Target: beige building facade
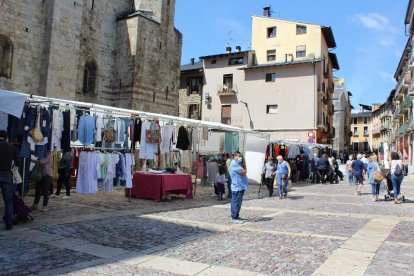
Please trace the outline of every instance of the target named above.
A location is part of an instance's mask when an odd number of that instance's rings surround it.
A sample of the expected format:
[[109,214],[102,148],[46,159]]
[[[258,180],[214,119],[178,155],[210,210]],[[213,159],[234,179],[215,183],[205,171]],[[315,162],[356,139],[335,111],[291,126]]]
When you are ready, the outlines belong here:
[[356,154],[361,153],[367,153],[372,151],[372,112],[365,111],[361,108],[360,112],[351,114],[351,128],[352,134],[351,141],[351,148],[350,153]]
[[0,0],[0,46],[3,56],[0,61],[0,88],[4,89],[57,98],[91,102],[146,111],[151,111],[174,115],[178,115],[178,92],[182,37],[181,33],[174,28],[175,0],[138,0],[98,1],[77,0],[71,1],[56,0],[34,1]]
[[225,53],[201,57],[204,66],[205,80],[202,115],[203,120],[227,123],[236,126],[253,129],[270,134],[272,140],[285,139],[307,142],[311,137],[315,138],[312,142],[325,143],[331,143],[333,136],[333,69],[339,69],[336,54],[328,53],[328,49],[337,47],[330,27],[272,18],[265,16],[252,16],[252,49],[248,51],[243,51],[237,46],[235,52],[227,48]]

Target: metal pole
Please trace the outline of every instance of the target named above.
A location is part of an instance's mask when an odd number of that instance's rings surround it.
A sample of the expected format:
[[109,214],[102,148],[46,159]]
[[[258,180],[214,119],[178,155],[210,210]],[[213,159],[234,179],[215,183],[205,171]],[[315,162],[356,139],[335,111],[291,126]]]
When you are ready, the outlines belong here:
[[23,158],[23,174],[22,189],[22,197],[23,199],[25,195],[24,194],[24,186],[25,180],[26,168],[25,163],[26,165],[26,158]]

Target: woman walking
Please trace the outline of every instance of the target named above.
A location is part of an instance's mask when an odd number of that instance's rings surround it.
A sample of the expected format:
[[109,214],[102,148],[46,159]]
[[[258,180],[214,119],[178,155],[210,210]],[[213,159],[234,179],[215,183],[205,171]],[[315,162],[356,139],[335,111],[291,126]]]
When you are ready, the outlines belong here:
[[348,182],[350,186],[351,185],[353,184],[353,172],[352,165],[353,159],[353,155],[349,155],[349,159],[346,163],[346,170],[348,178]]
[[374,174],[375,176],[375,172],[378,172],[382,174],[382,173],[377,162],[376,161],[376,155],[371,155],[368,159],[367,169],[368,179],[369,182],[371,186],[372,200],[373,202],[378,201],[379,194],[380,190],[380,186],[381,180],[375,179]]
[[403,178],[403,165],[399,155],[397,152],[392,152],[391,155],[391,180],[393,185],[393,189],[394,203],[398,205],[398,198],[400,193],[400,189]]
[[366,170],[366,168],[364,164],[361,160],[363,156],[360,154],[357,155],[357,160],[354,160],[352,163],[353,175],[354,178],[353,179],[355,186],[356,195],[361,195],[361,190],[363,183],[363,175]]

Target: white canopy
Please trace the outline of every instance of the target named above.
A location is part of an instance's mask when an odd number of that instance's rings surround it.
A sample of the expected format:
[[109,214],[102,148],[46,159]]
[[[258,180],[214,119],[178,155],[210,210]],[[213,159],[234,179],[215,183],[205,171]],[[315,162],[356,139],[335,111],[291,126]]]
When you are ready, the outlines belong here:
[[0,111],[5,113],[10,114],[18,118],[20,118],[22,113],[27,96],[23,94],[22,94],[0,89]]

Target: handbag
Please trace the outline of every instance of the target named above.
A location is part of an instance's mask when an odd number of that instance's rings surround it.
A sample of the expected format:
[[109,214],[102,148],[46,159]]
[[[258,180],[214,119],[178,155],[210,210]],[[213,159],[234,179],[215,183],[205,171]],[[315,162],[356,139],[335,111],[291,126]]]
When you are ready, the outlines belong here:
[[150,129],[146,130],[146,143],[153,144],[159,144],[161,141],[161,134],[159,129]]
[[41,131],[40,126],[40,108],[38,108],[36,119],[36,124],[34,129],[30,130],[30,134],[32,138],[36,143],[41,143],[39,142],[43,141],[44,137]]
[[109,127],[104,130],[104,138],[106,142],[111,143],[115,141],[115,129],[113,127]]
[[374,171],[373,175],[375,183],[376,182],[381,182],[383,179],[383,177],[381,173],[377,171]]
[[14,160],[12,163],[12,168],[11,168],[13,179],[13,183],[15,184],[19,184],[23,182],[22,179],[22,178],[18,170],[18,167],[14,165]]
[[30,179],[36,182],[40,181],[42,178],[42,172],[40,163],[36,163],[32,170],[30,175]]

